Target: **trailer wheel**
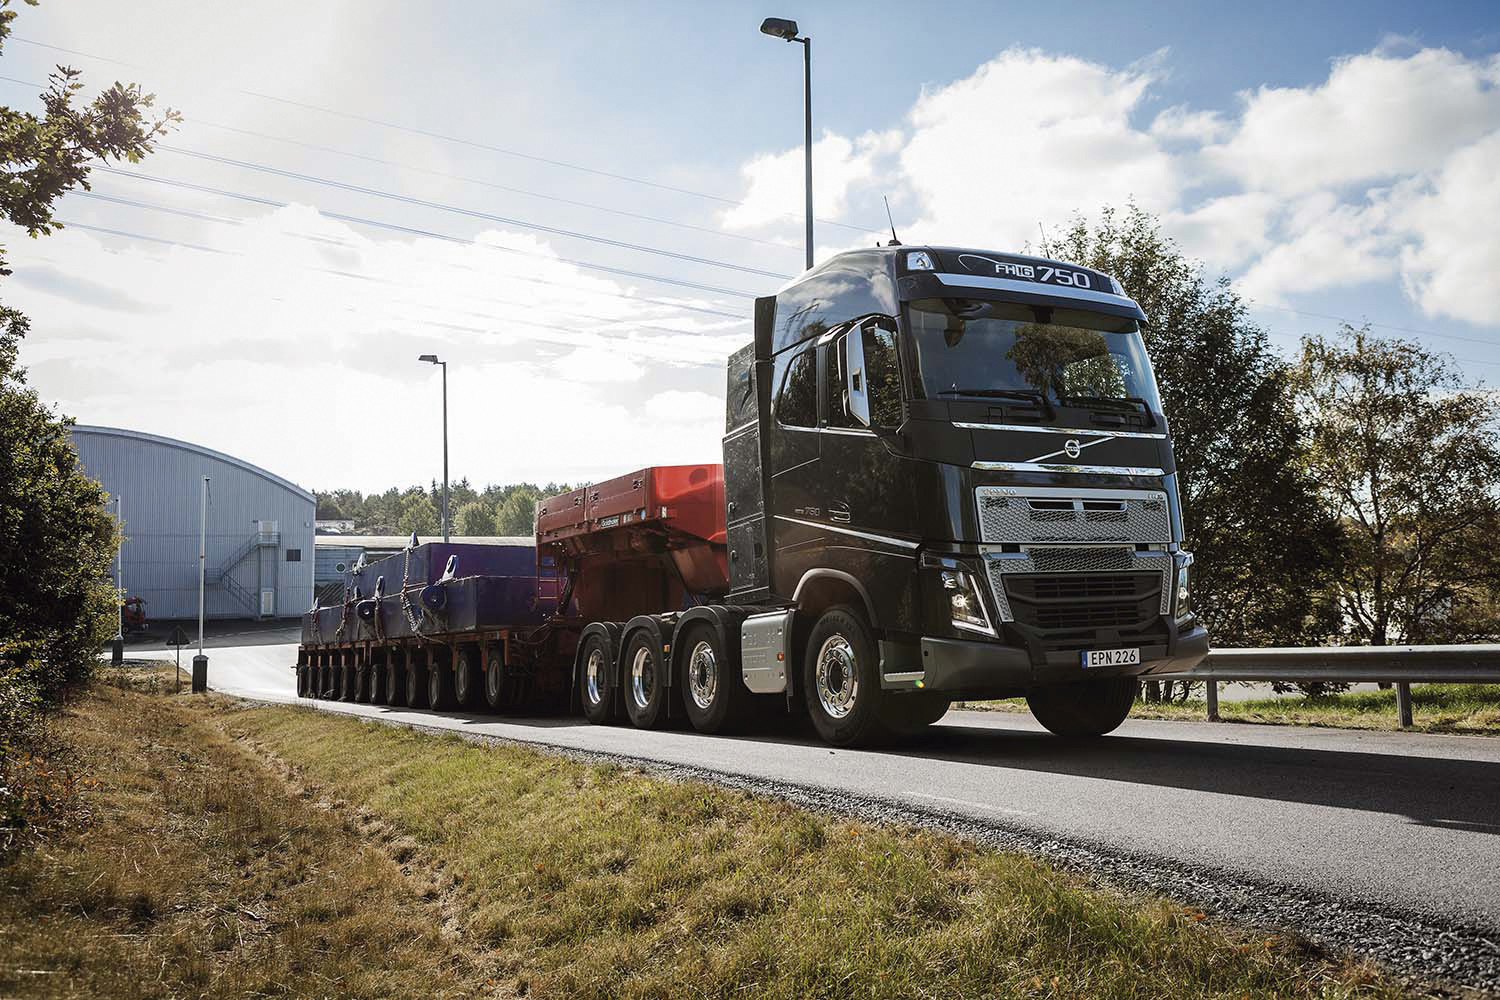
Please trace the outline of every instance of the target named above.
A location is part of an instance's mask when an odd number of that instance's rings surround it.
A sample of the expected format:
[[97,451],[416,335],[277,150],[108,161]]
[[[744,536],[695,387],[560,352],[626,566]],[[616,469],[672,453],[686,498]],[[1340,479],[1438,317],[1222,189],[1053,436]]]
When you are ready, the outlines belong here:
[[824,612],[814,625],[809,636],[805,654],[804,685],[809,714],[819,734],[826,742],[840,746],[853,746],[877,741],[889,735],[881,719],[881,692],[875,641],[862,616],[851,606],[835,606]]
[[475,693],[479,678],[478,651],[471,647],[462,650],[455,659],[452,678],[454,699],[458,707],[471,707],[476,700]]
[[578,684],[583,713],[590,723],[603,724],[610,721],[611,706],[610,701],[612,667],[609,641],[607,637],[596,633],[588,636],[581,651]]
[[732,671],[719,632],[708,622],[698,621],[689,625],[678,644],[684,651],[680,688],[686,713],[694,729],[704,733],[717,733],[734,727],[742,723],[748,703],[748,693],[738,675]]
[[363,656],[355,669],[354,701],[358,703],[368,703],[370,699],[370,666]]
[[622,677],[627,713],[635,726],[644,729],[657,728],[666,721],[668,696],[666,669],[663,663],[663,656],[652,633],[644,630],[635,635],[627,647],[623,664],[624,672]]
[[427,654],[423,652],[416,652],[409,655],[406,672],[406,704],[413,708],[424,708],[427,703],[427,685],[426,666]]
[[1044,686],[1028,691],[1027,702],[1033,716],[1049,731],[1060,736],[1077,738],[1101,736],[1116,729],[1128,716],[1136,695],[1137,681],[1132,676]]
[[307,675],[307,667],[304,665],[299,665],[296,669],[296,691],[297,697],[301,698],[306,696]]
[[385,667],[378,660],[387,657],[389,653],[376,657],[372,657],[368,670],[368,704],[384,704],[385,700],[384,693]]
[[498,649],[491,649],[488,656],[484,679],[484,690],[486,702],[491,710],[498,712],[503,709],[504,687],[504,671],[505,667],[503,657]]
[[386,669],[386,704],[392,706],[401,706],[406,704],[406,679],[405,672],[401,664],[406,658],[406,654],[399,649],[391,651],[388,655]]
[[332,700],[336,694],[338,665],[333,662],[334,657],[330,654],[325,656],[325,661],[322,669],[322,673],[319,697],[326,700]]
[[428,706],[435,711],[446,711],[453,708],[453,669],[438,657],[433,656],[428,667]]
[[355,675],[356,669],[351,656],[346,656],[345,661],[341,670],[339,700],[347,702],[353,702],[355,694]]
[[314,667],[311,679],[312,685],[311,696],[316,699],[322,699],[326,697],[327,685],[327,673],[326,654],[320,654]]

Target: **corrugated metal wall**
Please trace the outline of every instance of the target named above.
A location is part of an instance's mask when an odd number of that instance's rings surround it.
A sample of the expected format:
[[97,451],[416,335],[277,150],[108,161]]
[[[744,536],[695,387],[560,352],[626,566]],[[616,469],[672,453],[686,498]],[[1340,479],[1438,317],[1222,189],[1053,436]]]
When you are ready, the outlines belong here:
[[[86,471],[114,496],[123,497],[125,540],[121,557],[126,592],[145,599],[148,620],[193,619],[198,612],[198,551],[202,476],[211,477],[207,523],[205,607],[208,618],[261,617],[263,590],[273,592],[271,614],[278,617],[298,616],[313,603],[315,498],[298,487],[248,463],[188,443],[132,431],[80,426],[73,428],[73,441]],[[276,522],[277,534],[262,533],[263,522]]]

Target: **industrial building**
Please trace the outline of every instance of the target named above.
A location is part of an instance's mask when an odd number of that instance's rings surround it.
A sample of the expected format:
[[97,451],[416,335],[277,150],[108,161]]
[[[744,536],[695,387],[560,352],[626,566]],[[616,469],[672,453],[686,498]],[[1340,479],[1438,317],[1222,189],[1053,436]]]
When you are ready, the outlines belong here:
[[85,472],[122,504],[124,543],[119,556],[125,594],[143,599],[148,620],[195,619],[198,613],[200,514],[203,476],[210,479],[206,520],[205,611],[209,619],[296,617],[311,606],[313,596],[315,499],[310,492],[264,469],[209,448],[153,434],[108,427],[73,426],[72,439]]

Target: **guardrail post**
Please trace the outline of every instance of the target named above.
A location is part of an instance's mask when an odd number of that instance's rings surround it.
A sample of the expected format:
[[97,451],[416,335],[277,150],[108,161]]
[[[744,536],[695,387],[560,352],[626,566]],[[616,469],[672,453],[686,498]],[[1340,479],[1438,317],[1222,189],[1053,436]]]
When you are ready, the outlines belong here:
[[1401,729],[1413,727],[1413,718],[1410,686],[1409,682],[1399,682],[1395,684],[1398,715],[1398,722]]
[[1218,707],[1218,689],[1216,680],[1208,680],[1206,684],[1206,695],[1207,717],[1208,721],[1215,722],[1220,721]]

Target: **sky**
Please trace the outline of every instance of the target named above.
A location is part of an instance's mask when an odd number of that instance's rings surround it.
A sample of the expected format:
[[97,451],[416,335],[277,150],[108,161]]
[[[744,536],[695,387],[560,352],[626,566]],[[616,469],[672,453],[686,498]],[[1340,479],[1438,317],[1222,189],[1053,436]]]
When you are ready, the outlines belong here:
[[309,488],[381,490],[441,477],[441,375],[419,353],[447,360],[451,475],[478,483],[593,481],[647,465],[719,461],[725,356],[749,339],[751,304],[802,268],[802,48],[757,33],[762,16],[795,17],[813,44],[816,258],[886,239],[884,197],[903,241],[1022,251],[1072,221],[1135,200],[1212,275],[1231,278],[1280,353],[1347,320],[1448,353],[1469,382],[1496,385],[1500,369],[1500,10],[1488,3],[1034,4],[821,3],[802,9],[729,3],[259,2],[49,0],[21,11],[0,59],[0,102],[34,111],[39,86],[57,62],[80,68],[89,95],[116,80],[137,81],[185,118],[142,163],[110,165],[58,206],[65,231],[35,241],[0,223],[14,271],[0,295],[33,319],[20,356],[43,400],[80,421],[174,436],[239,456]]

